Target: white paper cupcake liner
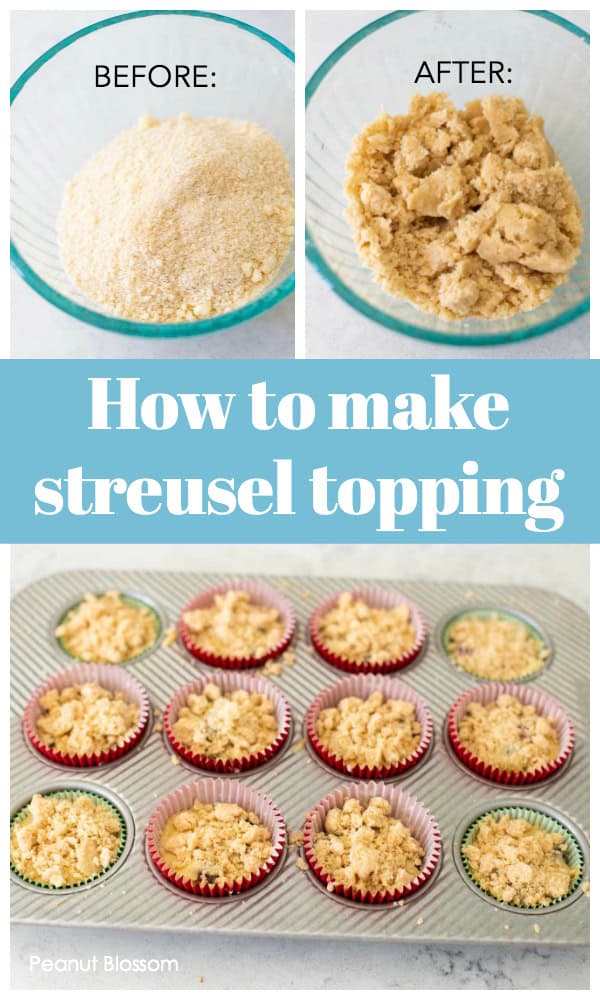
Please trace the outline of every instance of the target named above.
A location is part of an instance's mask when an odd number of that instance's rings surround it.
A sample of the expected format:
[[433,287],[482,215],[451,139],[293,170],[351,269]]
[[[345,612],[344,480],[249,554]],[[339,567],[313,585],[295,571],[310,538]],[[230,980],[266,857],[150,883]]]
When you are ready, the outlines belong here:
[[[150,708],[148,696],[142,685],[127,670],[117,665],[80,663],[72,665],[48,679],[33,692],[24,710],[24,729],[27,737],[36,750],[52,761],[63,765],[82,768],[102,765],[118,759],[130,751],[141,739],[149,722]],[[112,692],[121,691],[127,701],[137,704],[139,708],[139,720],[135,730],[108,750],[90,755],[73,755],[65,754],[46,745],[37,732],[37,723],[43,711],[39,701],[48,691],[93,682]]]
[[[393,902],[410,895],[422,886],[433,874],[441,860],[441,835],[437,822],[426,807],[400,786],[390,786],[380,782],[348,784],[337,788],[318,803],[308,816],[303,831],[304,848],[307,860],[317,877],[328,887],[333,884],[333,892],[355,902],[379,904]],[[366,892],[334,881],[333,877],[322,868],[313,850],[314,838],[324,830],[326,815],[332,808],[342,808],[347,799],[355,797],[365,808],[372,797],[384,798],[390,803],[392,815],[403,823],[424,848],[424,859],[421,871],[408,885],[394,891]]]
[[[215,673],[211,673],[210,677],[199,677],[176,692],[168,703],[164,715],[164,723],[165,733],[173,749],[186,761],[199,768],[220,773],[233,773],[249,770],[258,767],[272,758],[281,750],[290,732],[291,720],[291,709],[281,690],[274,684],[265,678],[244,672],[222,671]],[[228,759],[222,759],[206,754],[198,754],[177,739],[173,731],[173,726],[177,720],[179,712],[186,705],[189,694],[201,694],[208,682],[217,685],[223,693],[230,693],[241,689],[248,692],[261,694],[269,698],[274,704],[278,730],[276,738],[262,750],[251,755]]]
[[[161,875],[177,887],[195,896],[221,897],[246,891],[265,879],[277,864],[286,846],[287,832],[284,820],[279,810],[269,798],[260,791],[234,780],[225,778],[197,780],[172,792],[161,801],[150,817],[146,832],[149,857]],[[258,871],[234,883],[222,885],[192,882],[172,870],[162,858],[159,848],[161,833],[168,818],[177,812],[191,808],[196,800],[210,804],[222,802],[235,803],[247,811],[254,812],[271,833],[273,846],[271,855]]]
[[368,584],[348,591],[354,599],[361,599],[370,606],[378,608],[392,608],[402,605],[408,605],[415,634],[415,640],[411,647],[399,656],[387,661],[376,663],[356,661],[333,652],[320,637],[318,625],[322,617],[336,605],[343,591],[338,591],[318,604],[310,617],[309,628],[311,639],[316,650],[324,660],[337,668],[351,673],[378,674],[395,672],[412,663],[420,653],[426,640],[427,628],[423,613],[415,604],[399,592],[390,590],[375,584]]
[[[534,687],[515,683],[490,682],[473,688],[461,695],[453,705],[448,716],[448,735],[453,750],[459,759],[473,772],[489,780],[506,785],[523,785],[535,783],[548,777],[558,771],[566,762],[573,750],[575,741],[573,725],[562,707],[546,693]],[[532,705],[538,714],[554,719],[560,742],[560,751],[556,759],[533,771],[510,771],[501,769],[492,763],[481,760],[463,744],[459,735],[460,725],[466,714],[469,705],[472,701],[482,705],[490,704],[503,694],[511,695],[526,705]]]
[[[397,775],[413,767],[421,761],[429,746],[433,735],[433,720],[425,701],[409,687],[395,678],[362,674],[343,679],[320,693],[309,708],[306,718],[307,734],[316,753],[330,766],[348,776],[363,780],[379,780]],[[320,713],[326,709],[336,707],[343,698],[350,697],[358,697],[365,700],[375,691],[381,691],[386,701],[392,699],[407,701],[414,705],[416,717],[421,726],[421,738],[418,747],[405,758],[383,767],[371,767],[359,764],[350,765],[327,748],[316,731],[316,723]]]
[[[211,666],[221,669],[246,669],[262,666],[267,660],[278,658],[292,641],[296,623],[293,607],[284,595],[274,588],[260,581],[242,578],[233,578],[205,590],[192,599],[184,608],[180,616],[179,631],[184,645],[194,657]],[[203,648],[194,638],[183,618],[187,612],[208,607],[212,604],[216,595],[225,593],[230,590],[235,590],[247,592],[253,602],[278,609],[283,622],[283,631],[281,639],[273,648],[258,656],[241,657],[217,655]]]

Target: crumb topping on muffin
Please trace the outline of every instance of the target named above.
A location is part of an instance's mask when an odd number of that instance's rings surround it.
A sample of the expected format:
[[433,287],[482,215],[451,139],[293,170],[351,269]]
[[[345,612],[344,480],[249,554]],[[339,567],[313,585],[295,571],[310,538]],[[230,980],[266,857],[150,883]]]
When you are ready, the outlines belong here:
[[101,595],[86,594],[83,601],[69,613],[63,622],[56,627],[55,634],[71,655],[84,662],[108,663],[117,664],[139,655],[155,641],[157,630],[156,618],[149,608],[128,603],[118,591],[109,591]]
[[42,696],[39,703],[42,710],[36,725],[37,735],[44,745],[65,754],[83,756],[102,753],[123,742],[135,732],[139,722],[140,710],[138,705],[127,700],[121,691],[111,692],[95,682],[67,686],[61,690],[52,688]]
[[540,715],[534,706],[525,704],[511,694],[502,694],[495,700],[485,705],[475,702],[470,702],[458,728],[458,735],[463,745],[480,760],[506,771],[515,771],[531,772],[550,764],[560,755],[560,741],[554,717]]
[[284,634],[284,622],[278,609],[254,601],[246,591],[232,589],[216,595],[210,606],[189,611],[183,614],[183,620],[196,644],[203,649],[213,654],[240,657],[262,656],[277,646]]
[[421,727],[412,703],[398,699],[385,699],[381,691],[373,691],[366,700],[355,696],[344,697],[335,707],[322,709],[315,722],[315,730],[323,746],[348,766],[385,767],[405,759],[418,748],[421,738]]
[[345,801],[343,807],[330,809],[325,818],[325,830],[316,835],[313,844],[314,854],[321,868],[337,883],[348,888],[354,888],[364,893],[393,892],[408,886],[422,870],[425,850],[423,846],[400,820],[392,816],[390,803],[381,797],[372,797],[365,808],[357,799],[350,798]]
[[35,882],[57,888],[66,887],[86,881],[100,874],[116,860],[121,842],[121,825],[118,818],[109,806],[88,795],[78,794],[73,797],[35,794],[22,816],[16,819],[11,829],[10,853],[13,866],[23,876]]
[[195,753],[223,760],[233,760],[247,757],[264,750],[276,739],[279,731],[273,700],[259,692],[251,692],[241,689],[223,693],[217,684],[208,683],[200,694],[191,693],[187,699],[186,705],[181,707],[172,728],[175,738]]
[[272,835],[256,814],[233,803],[203,803],[196,800],[191,808],[174,813],[167,820],[161,834],[158,847],[161,858],[173,872],[191,882],[201,885],[227,885],[256,873],[271,856],[273,849]]
[[507,812],[496,818],[487,815],[477,825],[469,842],[461,848],[474,877],[480,887],[502,902],[523,907],[546,906],[567,894],[580,870],[570,867],[567,859],[568,845],[563,835],[556,831],[546,831],[524,819],[511,817]]
[[378,664],[393,660],[405,654],[415,643],[416,635],[408,605],[402,603],[392,608],[371,606],[361,598],[355,598],[349,591],[340,595],[335,605],[318,619],[317,629],[320,640],[328,650],[356,663]]
[[493,680],[507,680],[520,678],[533,673],[542,667],[550,652],[538,637],[534,635],[525,623],[494,613],[487,618],[474,613],[459,618],[452,624],[447,637],[447,648],[449,656],[456,665],[473,674]]

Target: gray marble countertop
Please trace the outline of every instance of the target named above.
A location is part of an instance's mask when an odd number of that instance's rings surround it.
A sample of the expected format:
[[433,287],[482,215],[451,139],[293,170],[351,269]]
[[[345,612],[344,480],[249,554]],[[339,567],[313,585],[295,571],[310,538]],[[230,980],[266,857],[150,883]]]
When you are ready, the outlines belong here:
[[[324,941],[310,944],[310,955],[304,941],[121,931],[67,930],[56,927],[14,926],[12,932],[12,972],[14,988],[195,988],[220,989],[303,989],[524,989],[529,988],[586,989],[588,984],[587,952],[583,949],[538,947],[528,948],[428,945]],[[328,546],[86,546],[13,546],[12,592],[41,576],[61,570],[91,567],[177,570],[201,565],[205,571],[219,572],[348,575],[523,584],[553,589],[587,609],[588,597],[588,548],[583,546],[482,546],[478,545]],[[85,972],[85,963],[96,955],[101,968],[106,955],[129,959],[176,959],[179,971],[161,974]],[[79,959],[84,969],[70,973],[30,971],[31,957]]]
[[[590,355],[590,326],[588,314],[548,334],[518,343],[474,348],[430,343],[409,337],[386,328],[362,315],[340,298],[308,262],[306,272],[306,355],[311,358],[402,359],[424,359],[509,358],[532,359],[573,358],[588,359]],[[309,11],[307,15],[306,74],[307,80],[331,52],[349,36],[388,11],[345,11],[341,17],[338,13]],[[560,15],[589,31],[589,11],[556,11]]]

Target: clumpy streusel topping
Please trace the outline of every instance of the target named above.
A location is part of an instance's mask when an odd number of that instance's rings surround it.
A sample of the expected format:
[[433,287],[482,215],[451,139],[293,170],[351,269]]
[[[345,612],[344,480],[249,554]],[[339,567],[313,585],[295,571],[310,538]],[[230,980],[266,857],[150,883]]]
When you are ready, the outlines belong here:
[[261,657],[278,645],[284,635],[284,624],[279,609],[253,601],[248,592],[232,589],[215,596],[210,606],[189,611],[183,614],[183,620],[189,631],[192,639],[199,647],[211,653],[236,657]]
[[58,888],[75,885],[100,874],[116,860],[121,842],[121,826],[118,818],[109,806],[85,794],[70,797],[46,796],[35,794],[25,812],[14,823],[11,830],[10,845],[11,860],[15,868],[22,876],[36,882]]
[[401,657],[414,645],[416,637],[409,607],[405,604],[399,604],[393,608],[372,606],[361,598],[355,598],[350,592],[340,594],[336,604],[321,616],[317,623],[318,634],[325,647],[332,652],[356,663],[380,664]]
[[196,800],[191,808],[177,812],[168,818],[160,836],[159,847],[160,856],[173,872],[194,883],[224,886],[256,873],[272,854],[273,844],[270,830],[260,822],[259,817],[236,804],[228,803],[206,804]]
[[36,724],[37,734],[44,745],[65,754],[82,756],[102,753],[123,742],[136,730],[140,716],[140,710],[137,704],[128,701],[121,691],[112,692],[93,682],[65,687],[61,690],[52,688],[40,698],[41,713]]
[[342,808],[331,808],[326,815],[324,832],[317,834],[313,843],[313,850],[320,867],[337,883],[349,888],[354,888],[364,893],[393,892],[410,884],[423,868],[424,848],[401,821],[392,816],[390,803],[379,797],[372,797],[365,808],[354,798],[347,799]]
[[173,733],[178,740],[195,753],[223,760],[239,759],[262,751],[276,739],[279,730],[273,701],[264,694],[240,689],[230,692],[223,692],[215,683],[208,683],[199,695],[192,693],[188,696],[186,705],[181,708],[173,727]]
[[375,691],[365,699],[353,696],[342,699],[337,706],[320,711],[315,723],[316,732],[324,747],[349,766],[384,767],[405,759],[418,748],[421,737],[421,727],[412,703],[398,699],[385,699],[381,691]]
[[556,760],[560,752],[560,741],[554,717],[540,715],[533,705],[527,705],[512,695],[504,694],[486,705],[475,702],[470,702],[458,728],[459,737],[463,745],[482,761],[507,771],[534,771]]
[[82,602],[68,614],[64,621],[55,628],[55,635],[71,655],[84,662],[92,662],[117,664],[137,656],[154,643],[157,632],[157,621],[150,609],[144,606],[130,603],[117,591],[110,591],[98,596],[87,594]]
[[474,878],[481,887],[502,902],[525,907],[545,906],[567,894],[579,870],[570,867],[567,860],[568,844],[560,832],[546,831],[524,819],[513,818],[506,812],[497,819],[487,815],[478,824],[469,841],[462,849]]
[[446,94],[413,95],[407,114],[393,116],[384,111],[356,137],[347,164],[348,215],[359,255],[372,271],[375,279],[390,295],[409,301],[421,309],[454,321],[473,316],[496,319],[532,309],[550,297],[557,286],[565,282],[578,257],[583,231],[581,206],[571,181],[546,138],[543,119],[530,113],[520,98],[493,96],[467,103],[464,110],[457,109]]
[[455,664],[472,674],[492,680],[510,680],[528,676],[541,668],[549,655],[549,651],[524,623],[495,613],[486,618],[474,613],[458,618],[450,627],[447,637],[447,652]]

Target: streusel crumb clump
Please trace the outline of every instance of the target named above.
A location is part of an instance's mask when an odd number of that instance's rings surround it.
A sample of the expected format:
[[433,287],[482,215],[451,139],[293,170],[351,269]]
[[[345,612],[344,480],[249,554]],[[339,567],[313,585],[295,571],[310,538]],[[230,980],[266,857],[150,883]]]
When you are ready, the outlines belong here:
[[96,682],[67,686],[61,690],[53,688],[44,694],[40,700],[41,713],[36,724],[37,735],[44,745],[65,754],[83,756],[102,753],[109,750],[125,740],[137,729],[141,711],[137,704],[128,701],[121,691],[110,692]]
[[393,892],[409,885],[422,869],[425,850],[423,846],[402,822],[391,815],[391,807],[388,801],[379,797],[372,797],[365,808],[356,798],[347,799],[342,808],[330,809],[325,818],[325,829],[314,838],[313,850],[320,867],[337,883],[348,888],[354,888],[364,893]]
[[478,824],[469,841],[461,850],[478,885],[502,902],[524,907],[546,906],[567,894],[579,870],[570,866],[567,860],[568,845],[563,835],[555,831],[546,831],[524,819],[515,818],[504,812],[498,819],[487,815]]
[[35,794],[23,815],[15,820],[11,830],[10,849],[12,865],[24,877],[40,884],[60,888],[78,884],[100,874],[116,860],[121,842],[121,825],[118,818],[110,807],[88,795],[82,794],[73,797],[47,796]]
[[251,692],[241,689],[224,693],[215,683],[208,683],[200,694],[189,694],[186,705],[179,710],[177,719],[173,725],[174,736],[185,746],[195,753],[223,760],[236,760],[263,751],[276,739],[279,730],[273,700],[259,692]]
[[159,854],[171,870],[188,881],[202,885],[228,885],[256,873],[269,858],[273,850],[272,836],[267,827],[261,823],[257,815],[233,803],[203,803],[197,800],[191,808],[177,812],[169,817],[162,831],[159,842]]
[[560,754],[560,741],[554,717],[540,715],[534,706],[525,704],[512,695],[504,694],[486,705],[475,702],[470,702],[458,728],[458,735],[463,745],[480,760],[504,770],[530,772],[552,763]]
[[261,657],[277,646],[284,634],[284,624],[279,609],[253,601],[248,592],[232,589],[216,595],[210,606],[189,611],[183,614],[183,621],[190,633],[193,641],[201,648],[213,654],[234,657]]
[[485,617],[474,613],[459,618],[452,624],[447,636],[447,651],[453,662],[467,672],[492,680],[508,680],[521,678],[534,673],[541,668],[550,652],[525,623],[495,613]]
[[499,318],[532,309],[551,297],[557,286],[565,282],[577,259],[583,235],[582,212],[573,184],[546,138],[543,119],[530,113],[520,98],[489,95],[457,109],[445,93],[412,96],[407,115],[389,115],[385,110],[356,137],[347,164],[348,215],[359,254],[385,292],[453,322],[468,317]]
[[403,603],[391,608],[371,606],[361,598],[355,598],[351,593],[345,592],[340,595],[335,605],[321,616],[317,623],[318,635],[324,646],[332,652],[356,663],[379,664],[396,659],[409,651],[415,643],[416,635],[409,607]]
[[142,605],[130,603],[118,591],[110,591],[100,595],[87,594],[82,602],[68,614],[64,621],[55,628],[55,635],[72,656],[84,662],[118,664],[139,655],[155,642],[157,631],[157,619],[150,609]]
[[325,748],[349,766],[384,767],[405,759],[418,748],[421,737],[421,727],[412,703],[398,699],[385,699],[381,691],[375,691],[365,699],[353,696],[342,699],[337,706],[321,710],[315,722],[316,733]]

